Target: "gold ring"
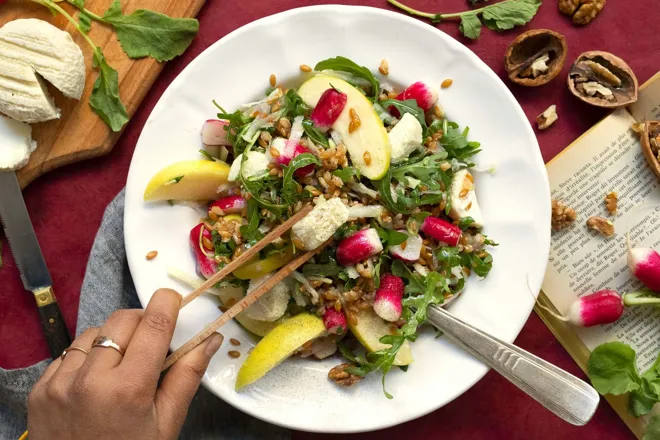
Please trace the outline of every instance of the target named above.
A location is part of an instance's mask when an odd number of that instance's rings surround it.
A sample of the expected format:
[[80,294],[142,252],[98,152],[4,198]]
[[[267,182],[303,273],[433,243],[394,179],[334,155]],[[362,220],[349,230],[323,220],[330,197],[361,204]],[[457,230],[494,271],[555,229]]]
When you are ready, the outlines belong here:
[[123,349],[110,338],[105,336],[99,336],[93,341],[92,347],[98,347],[111,348],[113,349],[123,356],[124,356],[125,352]]
[[78,351],[85,354],[86,355],[88,355],[88,351],[80,347],[74,346],[70,346],[63,351],[60,357],[62,361],[63,361],[68,353],[68,352],[73,351]]

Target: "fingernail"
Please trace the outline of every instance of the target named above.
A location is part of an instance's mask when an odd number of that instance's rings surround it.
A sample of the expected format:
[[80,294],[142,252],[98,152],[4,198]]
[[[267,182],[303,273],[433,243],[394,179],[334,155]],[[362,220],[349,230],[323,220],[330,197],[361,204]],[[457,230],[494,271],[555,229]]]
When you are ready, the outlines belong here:
[[218,351],[222,344],[224,339],[223,334],[217,333],[211,337],[206,346],[204,351],[205,355],[211,358]]

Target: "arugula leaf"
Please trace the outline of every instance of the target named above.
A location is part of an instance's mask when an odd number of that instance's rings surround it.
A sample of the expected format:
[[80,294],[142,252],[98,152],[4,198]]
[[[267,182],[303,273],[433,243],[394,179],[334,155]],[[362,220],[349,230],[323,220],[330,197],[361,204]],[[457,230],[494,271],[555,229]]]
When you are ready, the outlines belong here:
[[244,240],[251,245],[255,244],[265,236],[258,230],[258,228],[260,221],[259,205],[255,198],[250,198],[247,203],[248,207],[247,212],[248,224],[240,226],[239,230]]
[[337,347],[344,358],[345,358],[349,361],[355,364],[358,364],[358,360],[354,353],[349,349],[343,340],[339,340],[338,342],[337,340]]
[[609,394],[617,395],[640,389],[641,378],[639,376],[635,362],[636,356],[635,352],[632,348],[625,344],[620,342],[612,342],[599,345],[593,350],[588,361],[588,374],[595,389],[600,393],[604,395]]
[[407,280],[405,291],[407,294],[418,293],[423,293],[426,288],[423,278],[419,275],[412,272],[407,265],[406,265],[400,260],[395,260],[392,264],[390,270],[392,274],[404,279]]
[[466,37],[470,39],[478,39],[480,35],[481,31],[482,25],[477,13],[461,15],[461,21],[459,25],[459,29],[462,34]]
[[441,145],[447,152],[449,158],[455,158],[459,160],[464,160],[476,154],[481,151],[479,142],[470,142],[466,139],[470,128],[466,127],[464,130],[460,130],[458,124],[444,120],[443,125],[443,136],[439,141]]
[[475,221],[472,217],[468,216],[463,218],[459,220],[458,225],[459,228],[464,231],[470,228]]
[[129,119],[126,108],[120,100],[118,82],[118,72],[108,65],[101,50],[97,47],[94,51],[93,58],[93,65],[99,69],[99,73],[93,87],[89,102],[91,107],[114,132],[119,132]]
[[294,180],[293,176],[295,171],[306,166],[311,164],[320,165],[319,159],[311,153],[304,153],[296,156],[291,160],[288,166],[284,166],[283,185],[281,193],[282,198],[288,205],[292,205],[301,198],[297,190],[300,186],[300,184]]
[[310,263],[303,266],[302,271],[303,275],[307,277],[312,276],[316,276],[329,277],[338,275],[344,268],[340,266],[333,260],[329,262],[324,264],[316,264]]
[[424,110],[419,107],[415,99],[401,100],[389,99],[387,100],[379,101],[379,105],[380,105],[384,108],[388,108],[393,105],[401,114],[401,116],[406,113],[410,114],[416,118],[420,124],[423,130],[423,133],[426,133],[427,127]]
[[227,120],[230,124],[224,128],[227,132],[227,139],[232,145],[232,150],[235,158],[236,157],[244,152],[248,142],[243,137],[243,135],[247,130],[254,118],[248,116],[239,110],[232,113],[228,113],[219,105],[213,100],[214,105],[221,111],[217,115],[217,119]]
[[368,68],[358,65],[350,59],[340,56],[324,60],[316,64],[314,70],[318,71],[327,70],[333,70],[346,72],[356,77],[367,80],[371,84],[372,88],[371,94],[372,100],[376,100],[379,96],[380,92],[380,84]]
[[247,179],[243,174],[243,163],[247,160],[248,154],[260,134],[255,132],[255,135],[251,141],[246,147],[242,159],[241,168],[239,171],[239,178],[245,190],[249,192],[251,196],[256,202],[260,206],[269,210],[277,217],[281,216],[283,211],[287,209],[287,205],[278,204],[266,199],[262,197],[262,192],[273,182],[268,175],[264,176],[253,176]]
[[660,416],[653,416],[650,420],[647,426],[646,431],[642,439],[643,440],[660,440]]
[[111,24],[114,28],[122,48],[130,58],[140,58],[148,56],[155,58],[159,62],[170,60],[181,54],[187,49],[199,30],[199,24],[196,19],[188,18],[173,18],[163,14],[141,8],[128,15],[122,15],[120,0],[114,0],[110,7],[102,17],[104,22]]
[[358,229],[358,225],[354,222],[352,223],[345,223],[337,229],[333,236],[335,240],[340,241],[347,237],[348,237],[355,233]]
[[374,284],[377,289],[380,285],[380,277],[383,263],[389,259],[389,256],[385,253],[381,253],[377,262],[374,267]]
[[475,253],[463,253],[463,257],[462,262],[464,266],[472,269],[476,275],[483,278],[486,277],[492,268],[492,257],[488,252],[484,257],[480,257]]
[[[307,117],[311,114],[311,109],[306,105],[302,99],[296,92],[294,89],[290,89],[284,94],[285,102],[283,106],[284,115],[292,118],[296,116],[303,116]],[[303,128],[304,126],[304,120],[303,122]]]
[[354,175],[359,180],[360,174],[359,169],[352,167],[348,166],[348,167],[342,169],[338,169],[332,172],[331,174],[340,178],[344,183],[349,182]]
[[327,138],[326,138],[325,134],[315,127],[314,128],[313,122],[309,119],[304,119],[303,122],[303,128],[305,133],[309,138],[311,140],[317,144],[320,144],[327,148],[329,147],[329,143]]

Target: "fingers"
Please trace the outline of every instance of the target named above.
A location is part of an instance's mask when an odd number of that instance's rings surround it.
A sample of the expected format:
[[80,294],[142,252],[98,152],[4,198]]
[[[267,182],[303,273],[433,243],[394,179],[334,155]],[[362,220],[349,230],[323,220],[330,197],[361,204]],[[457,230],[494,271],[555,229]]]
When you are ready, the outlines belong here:
[[[104,336],[110,338],[124,350],[128,346],[135,331],[139,324],[144,312],[137,309],[119,310],[113,313],[98,332],[98,336]],[[119,352],[112,348],[106,347],[92,347],[84,364],[86,366],[108,370],[115,367],[121,363],[123,357]]]
[[178,315],[179,307],[182,297],[172,289],[160,289],[154,293],[134,334],[127,348],[125,358],[121,365],[130,370],[130,374],[138,375],[137,379],[153,384],[154,391],[160,375],[160,370],[168,351]]
[[[88,355],[82,352],[75,350],[69,350],[61,364],[53,376],[54,377],[78,370],[86,360]],[[86,330],[71,343],[70,347],[78,347],[83,349],[90,353],[93,340],[94,340],[99,333],[99,328],[94,327]]]
[[160,430],[166,439],[175,438],[180,430],[187,414],[187,410],[199,386],[201,380],[213,355],[218,351],[223,341],[223,335],[216,333],[183,357],[172,366],[164,378],[156,394],[155,403],[158,416],[158,422]]

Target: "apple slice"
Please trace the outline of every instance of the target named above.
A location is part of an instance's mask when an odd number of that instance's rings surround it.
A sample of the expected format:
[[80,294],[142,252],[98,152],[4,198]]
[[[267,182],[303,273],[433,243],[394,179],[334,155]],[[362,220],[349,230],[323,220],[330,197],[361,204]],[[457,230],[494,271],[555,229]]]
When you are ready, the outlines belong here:
[[326,331],[322,319],[314,315],[304,313],[295,316],[284,321],[267,334],[254,348],[249,354],[238,373],[235,386],[237,391],[255,382],[290,356],[305,343],[322,335]]
[[218,197],[218,188],[222,185],[227,183],[230,167],[225,162],[204,160],[189,160],[175,163],[166,167],[153,176],[145,189],[144,196],[144,201],[169,200],[189,200],[193,201],[214,200]]
[[[372,308],[368,310],[362,311],[355,315],[357,319],[357,324],[353,325],[349,319],[348,324],[349,328],[359,341],[368,351],[372,352],[389,348],[391,345],[384,344],[379,341],[381,337],[390,334],[390,324],[377,315]],[[409,342],[405,341],[399,350],[393,364],[399,366],[403,366],[411,364],[413,360]]]
[[274,271],[282,267],[292,260],[294,256],[293,248],[290,244],[281,252],[275,253],[261,260],[257,256],[253,259],[247,262],[237,269],[232,272],[235,277],[242,280],[258,278]]
[[[332,87],[347,95],[347,101],[341,113],[331,127],[339,133],[349,153],[352,164],[366,177],[372,180],[381,179],[386,173],[390,166],[391,148],[389,138],[382,121],[375,111],[371,102],[357,89],[345,81],[338,78],[326,75],[317,75],[303,83],[299,89],[298,94],[308,106],[314,109],[325,91]],[[350,114],[351,108],[356,112],[360,120],[360,126],[349,134]],[[364,156],[368,157],[366,162]]]

